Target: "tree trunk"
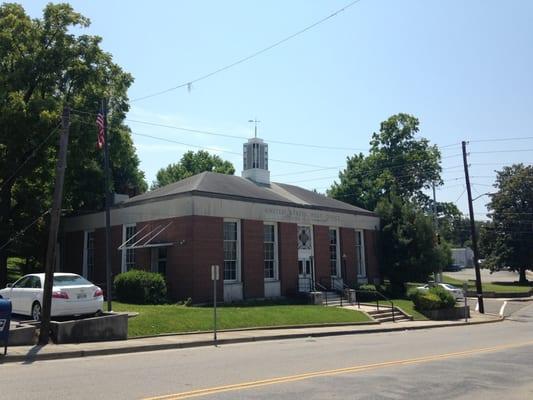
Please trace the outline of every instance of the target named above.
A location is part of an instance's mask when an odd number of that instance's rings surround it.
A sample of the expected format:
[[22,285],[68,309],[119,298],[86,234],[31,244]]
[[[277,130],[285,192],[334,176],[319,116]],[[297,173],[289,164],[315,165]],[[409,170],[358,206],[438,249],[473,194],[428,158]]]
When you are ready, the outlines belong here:
[[0,251],[0,288],[4,288],[7,284],[7,251],[3,251],[6,249]]
[[519,272],[519,283],[523,284],[527,284],[528,282],[526,276],[526,267],[520,267]]
[[[11,210],[11,206],[13,179],[9,182],[5,182],[5,186],[0,191],[0,247],[4,246],[10,239],[11,234],[9,221]],[[0,249],[0,288],[4,288],[7,283],[7,262],[9,245],[8,245]]]

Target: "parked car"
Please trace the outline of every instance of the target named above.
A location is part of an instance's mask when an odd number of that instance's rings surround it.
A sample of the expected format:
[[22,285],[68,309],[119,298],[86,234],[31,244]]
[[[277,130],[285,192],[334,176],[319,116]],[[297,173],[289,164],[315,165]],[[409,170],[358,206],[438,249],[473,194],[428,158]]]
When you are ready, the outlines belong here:
[[443,271],[455,272],[460,271],[465,267],[459,264],[451,264],[443,268]]
[[459,300],[464,298],[464,294],[462,289],[456,287],[450,284],[442,283],[436,283],[438,284],[432,283],[434,284],[427,284],[423,286],[417,287],[418,290],[426,291],[428,290],[432,287],[439,286],[443,288],[454,296],[456,300]]
[[[51,317],[63,316],[93,314],[103,311],[103,293],[102,289],[80,276],[72,273],[54,273],[52,293]],[[35,320],[40,320],[43,298],[45,273],[25,275],[13,284],[9,284],[5,289],[0,290],[0,298],[11,300],[13,313],[30,316]]]

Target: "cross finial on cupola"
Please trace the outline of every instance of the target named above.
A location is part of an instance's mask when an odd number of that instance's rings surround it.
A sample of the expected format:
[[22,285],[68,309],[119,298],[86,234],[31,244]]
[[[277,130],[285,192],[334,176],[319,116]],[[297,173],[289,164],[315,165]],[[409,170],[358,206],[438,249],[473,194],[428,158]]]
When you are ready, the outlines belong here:
[[254,123],[254,138],[257,138],[257,129],[258,123],[262,122],[256,119],[258,118],[256,116],[255,119],[247,121],[250,123]]

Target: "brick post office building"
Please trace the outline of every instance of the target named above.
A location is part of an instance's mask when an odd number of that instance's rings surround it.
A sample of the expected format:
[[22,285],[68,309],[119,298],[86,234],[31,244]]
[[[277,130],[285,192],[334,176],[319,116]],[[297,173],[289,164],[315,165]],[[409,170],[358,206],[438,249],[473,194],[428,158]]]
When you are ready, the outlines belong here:
[[[219,297],[226,301],[295,295],[299,292],[311,290],[319,284],[324,287],[342,287],[343,283],[352,287],[357,283],[372,281],[378,277],[377,238],[379,218],[373,213],[293,185],[270,182],[268,167],[268,146],[261,139],[253,138],[244,144],[244,165],[242,177],[205,172],[155,190],[133,197],[113,206],[111,210],[111,259],[113,276],[135,267],[158,272],[165,275],[171,297],[176,300],[190,298],[197,303],[212,300],[211,265],[220,265]],[[101,212],[70,217],[65,220],[61,242],[61,270],[79,273],[98,284],[105,282],[105,214]]]

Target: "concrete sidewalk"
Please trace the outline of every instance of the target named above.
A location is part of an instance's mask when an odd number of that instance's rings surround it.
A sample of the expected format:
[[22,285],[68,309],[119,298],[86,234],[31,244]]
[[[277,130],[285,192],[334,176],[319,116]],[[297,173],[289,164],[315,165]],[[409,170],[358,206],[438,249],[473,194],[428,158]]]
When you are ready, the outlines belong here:
[[[18,346],[8,348],[7,356],[0,355],[0,363],[17,362],[30,363],[40,360],[60,359],[150,351],[207,346],[214,346],[213,333],[192,333],[190,334],[179,334],[115,341],[57,345],[51,344],[44,346]],[[485,315],[473,312],[472,318],[466,324],[464,320],[448,321],[410,321],[394,323],[390,322],[378,324],[370,323],[351,325],[289,328],[252,329],[228,331],[222,331],[218,333],[218,345],[226,344],[297,338],[374,333],[469,325],[496,322],[503,320],[497,315]]]

